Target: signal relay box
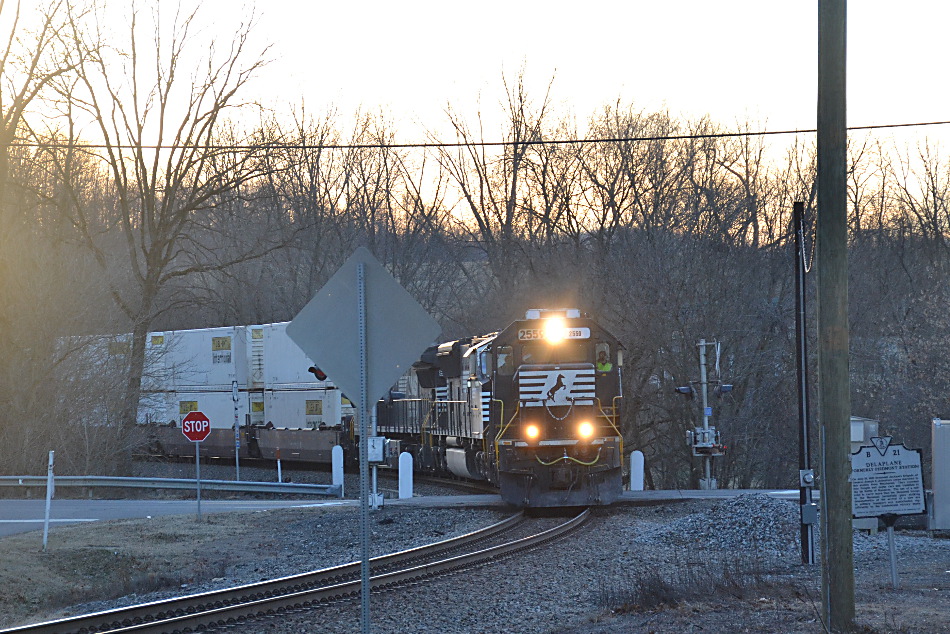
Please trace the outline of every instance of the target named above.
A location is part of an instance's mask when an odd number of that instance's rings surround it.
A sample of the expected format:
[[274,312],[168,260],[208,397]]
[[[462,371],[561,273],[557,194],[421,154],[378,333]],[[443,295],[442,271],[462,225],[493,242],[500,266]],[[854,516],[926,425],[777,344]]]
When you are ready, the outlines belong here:
[[687,431],[687,440],[692,449],[692,455],[697,456],[717,456],[725,454],[725,447],[721,442],[720,435],[715,427],[697,427],[692,430]]

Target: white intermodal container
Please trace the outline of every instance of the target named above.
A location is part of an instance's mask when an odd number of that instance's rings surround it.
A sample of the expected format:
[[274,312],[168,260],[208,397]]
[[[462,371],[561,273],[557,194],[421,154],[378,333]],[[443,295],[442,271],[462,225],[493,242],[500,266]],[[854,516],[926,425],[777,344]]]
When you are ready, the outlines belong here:
[[264,409],[266,421],[278,428],[298,428],[317,429],[336,426],[341,421],[341,398],[339,389],[283,390],[264,391]]
[[232,382],[236,380],[241,388],[246,389],[248,368],[247,358],[246,327],[221,327],[205,329],[164,332],[164,368],[168,376],[168,386],[177,391],[200,390],[232,392]]
[[286,386],[295,388],[304,386],[323,387],[323,382],[318,381],[314,374],[310,372],[309,368],[314,366],[313,361],[286,335],[287,321],[259,326],[263,331],[263,379],[265,389],[281,389]]
[[267,425],[284,428],[315,429],[339,425],[343,416],[353,416],[353,408],[329,379],[321,382],[309,369],[315,365],[286,334],[287,321],[270,324],[157,332],[150,333],[147,342],[147,359],[138,419],[140,423],[181,425],[182,418],[196,408],[211,419],[213,429],[233,427],[235,414],[234,385],[236,381],[238,424]]
[[[177,423],[179,428],[185,416],[193,411],[200,411],[210,420],[212,429],[227,428],[233,428],[235,409],[231,392],[193,391],[195,392],[174,392],[175,404],[177,411]],[[238,403],[239,426],[244,424],[244,414],[247,410],[247,397],[242,394]]]

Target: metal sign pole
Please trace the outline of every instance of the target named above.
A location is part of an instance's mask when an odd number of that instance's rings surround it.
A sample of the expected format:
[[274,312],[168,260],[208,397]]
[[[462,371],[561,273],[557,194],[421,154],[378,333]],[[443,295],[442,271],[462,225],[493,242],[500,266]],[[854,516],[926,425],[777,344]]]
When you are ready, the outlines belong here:
[[815,522],[817,512],[812,495],[815,480],[810,458],[810,445],[809,390],[807,364],[808,355],[807,348],[805,276],[806,275],[803,224],[804,202],[795,202],[793,208],[793,229],[795,249],[796,321],[796,356],[798,381],[797,382],[799,401],[799,468],[800,532],[802,559],[804,564],[812,565],[816,563],[815,550]]
[[433,342],[440,332],[438,324],[365,247],[359,247],[285,329],[288,336],[346,393],[358,398],[360,475],[361,483],[361,584],[363,632],[370,631],[369,602],[369,492],[368,487],[370,406],[388,390],[425,348]]
[[197,520],[201,522],[201,487],[200,470],[199,447],[200,441],[194,441],[195,449],[195,458],[196,480],[197,511]]
[[240,440],[239,412],[238,408],[239,394],[238,382],[236,380],[232,382],[232,398],[234,406],[234,431],[235,459],[236,481],[241,481],[239,460]]
[[[706,347],[707,343],[705,339],[700,339],[699,345],[700,367],[700,377],[701,393],[703,413],[703,420],[704,442],[709,442],[709,417],[708,394],[708,386],[706,360]],[[701,489],[714,489],[712,478],[711,469],[712,456],[708,454],[704,456],[704,477]]]
[[897,560],[894,533],[894,526],[898,516],[895,514],[883,514],[879,519],[885,524],[887,532],[891,581],[893,590],[899,589],[899,581],[897,569]]
[[365,268],[363,263],[358,263],[357,270],[358,332],[360,372],[359,418],[360,438],[359,444],[360,462],[360,501],[361,559],[361,631],[365,634],[371,632],[370,619],[370,569],[369,565],[370,553],[369,511],[368,452],[368,442],[367,399],[367,357],[365,277]]

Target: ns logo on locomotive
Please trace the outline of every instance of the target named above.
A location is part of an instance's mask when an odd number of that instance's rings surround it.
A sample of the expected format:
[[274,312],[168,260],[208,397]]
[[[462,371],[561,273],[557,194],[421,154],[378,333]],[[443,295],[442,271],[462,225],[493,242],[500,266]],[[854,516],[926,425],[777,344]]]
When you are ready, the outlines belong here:
[[[403,450],[412,453],[417,470],[490,482],[498,486],[504,501],[526,507],[582,506],[611,503],[621,494],[623,445],[620,425],[622,347],[617,339],[579,309],[532,309],[501,332],[457,340],[430,347],[377,406],[377,433],[388,438],[388,455],[395,459]],[[357,443],[351,409],[327,376],[314,378],[312,365],[284,334],[285,323],[246,327],[246,351],[234,357],[235,364],[248,366],[247,379],[242,381],[242,368],[234,367],[240,393],[247,404],[241,452],[251,456],[274,457],[274,449],[284,447],[283,458],[328,462],[332,444],[342,444],[345,454],[354,455]],[[176,447],[174,436],[165,435],[164,452],[185,455],[194,447]],[[207,413],[195,385],[186,397]],[[279,363],[293,364],[293,375],[277,378]],[[164,390],[169,408],[177,404],[173,391]],[[324,413],[318,426],[309,421],[317,409]],[[231,416],[218,423],[212,415],[212,426],[230,427]],[[253,379],[275,375],[273,385]],[[269,349],[282,351],[278,360],[267,354]],[[217,452],[227,454],[228,442],[221,442]],[[170,420],[158,412],[153,420]],[[175,333],[165,333],[165,339],[175,340]]]

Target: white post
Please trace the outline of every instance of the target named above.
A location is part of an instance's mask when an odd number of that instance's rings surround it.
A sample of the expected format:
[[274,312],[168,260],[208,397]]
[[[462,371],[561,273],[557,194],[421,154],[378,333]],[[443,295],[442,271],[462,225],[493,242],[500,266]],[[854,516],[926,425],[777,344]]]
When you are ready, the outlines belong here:
[[43,551],[47,551],[48,535],[51,507],[51,502],[54,492],[54,451],[50,451],[48,459],[47,489],[46,496],[45,513],[43,539]]
[[276,457],[277,477],[278,483],[283,483],[281,460],[279,447],[276,451]]
[[340,485],[340,497],[344,498],[344,476],[343,453],[343,448],[339,445],[335,445],[331,451],[331,459],[332,485]]
[[402,452],[399,456],[399,490],[398,495],[399,499],[413,498],[413,459],[411,454],[407,452]]
[[641,451],[637,450],[630,453],[630,483],[629,487],[631,491],[644,491],[645,456]]

